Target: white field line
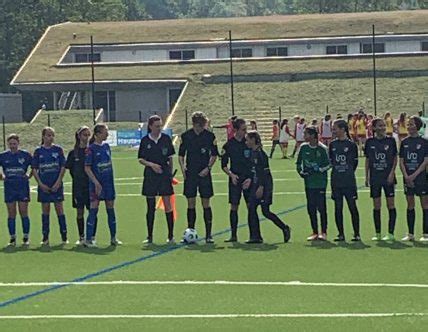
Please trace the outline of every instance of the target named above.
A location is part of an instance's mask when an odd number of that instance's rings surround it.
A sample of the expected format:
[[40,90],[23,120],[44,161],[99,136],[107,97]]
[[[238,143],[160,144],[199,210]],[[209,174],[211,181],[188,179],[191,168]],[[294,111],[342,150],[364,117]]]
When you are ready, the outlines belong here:
[[125,281],[119,280],[117,281],[105,281],[83,282],[26,282],[4,283],[0,283],[0,287],[37,287],[71,285],[76,286],[105,286],[118,285],[123,286],[146,285],[183,285],[187,286],[202,285],[229,286],[278,286],[293,287],[297,286],[310,287],[349,287],[372,288],[428,288],[428,284],[417,284],[395,283],[333,283],[290,281],[226,281],[222,280],[208,281],[196,281],[192,280],[176,281]]
[[0,320],[40,320],[51,319],[55,320],[60,319],[68,319],[66,320],[81,319],[193,319],[197,318],[202,319],[219,319],[242,318],[373,318],[396,317],[424,317],[428,316],[428,313],[407,312],[409,313],[312,313],[300,314],[296,313],[280,314],[200,314],[133,314],[108,314],[64,315],[18,315],[0,316]]

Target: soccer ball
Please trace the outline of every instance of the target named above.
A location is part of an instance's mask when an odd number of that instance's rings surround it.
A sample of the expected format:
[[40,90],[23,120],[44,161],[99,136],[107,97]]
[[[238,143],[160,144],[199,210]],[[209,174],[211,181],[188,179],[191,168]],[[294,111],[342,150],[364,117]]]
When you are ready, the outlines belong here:
[[187,243],[194,243],[198,240],[198,236],[196,230],[191,228],[187,228],[184,233],[183,236],[183,240]]

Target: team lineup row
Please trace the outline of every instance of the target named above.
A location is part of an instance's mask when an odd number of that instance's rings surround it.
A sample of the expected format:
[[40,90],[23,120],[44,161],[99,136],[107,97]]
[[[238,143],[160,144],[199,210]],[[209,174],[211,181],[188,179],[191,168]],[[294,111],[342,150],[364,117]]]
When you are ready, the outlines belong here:
[[[34,152],[33,156],[19,148],[19,136],[10,134],[7,141],[9,149],[0,155],[0,165],[3,169],[5,201],[8,209],[8,226],[11,246],[16,245],[16,228],[15,221],[18,208],[22,221],[24,246],[29,244],[30,221],[28,217],[28,204],[30,200],[29,177],[33,174],[38,184],[38,200],[42,206],[42,245],[49,245],[50,221],[50,207],[53,202],[57,214],[62,241],[68,244],[66,219],[63,208],[64,192],[62,180],[67,168],[72,176],[72,192],[73,206],[77,212],[77,222],[80,239],[75,243],[94,248],[99,202],[105,201],[112,246],[122,243],[116,238],[115,195],[114,180],[110,146],[105,141],[108,135],[108,127],[102,123],[94,127],[92,135],[89,127],[81,127],[75,134],[76,142],[73,150],[65,157],[62,148],[54,143],[55,130],[48,127],[42,130],[42,144]],[[423,234],[420,241],[428,241],[428,185],[426,169],[428,162],[428,142],[417,134],[423,122],[417,117],[411,117],[408,123],[408,136],[400,142],[399,158],[395,140],[386,135],[385,120],[373,119],[374,137],[367,140],[364,150],[365,155],[366,185],[370,187],[370,194],[373,199],[373,216],[376,234],[372,240],[394,240],[396,213],[394,202],[396,178],[395,171],[398,162],[403,175],[407,207],[408,234],[403,240],[414,240],[415,216],[415,195],[420,197],[423,214]],[[335,120],[333,128],[336,139],[327,148],[319,142],[317,127],[306,127],[304,133],[305,142],[300,146],[296,164],[299,175],[304,179],[308,213],[312,230],[308,240],[327,240],[327,221],[326,194],[328,171],[331,167],[331,183],[332,195],[335,205],[335,218],[338,234],[334,241],[344,241],[343,218],[343,197],[347,201],[354,231],[353,241],[360,241],[355,172],[358,164],[358,149],[355,143],[349,139],[348,124],[343,120]],[[262,147],[260,136],[256,131],[247,131],[246,120],[238,118],[233,121],[234,136],[223,146],[221,154],[221,167],[229,177],[229,195],[231,235],[227,242],[237,242],[238,210],[242,195],[247,207],[250,238],[246,243],[263,243],[257,212],[259,205],[264,216],[280,228],[286,243],[292,235],[289,226],[282,222],[270,209],[273,199],[273,181],[267,156]],[[202,112],[195,112],[192,116],[193,127],[181,136],[178,157],[184,180],[184,195],[187,199],[187,221],[189,229],[194,229],[196,221],[196,198],[198,191],[201,198],[207,243],[213,243],[211,232],[213,215],[209,201],[214,194],[211,173],[211,169],[219,155],[214,134],[206,129],[207,118]],[[170,137],[161,133],[162,121],[159,116],[151,116],[148,123],[148,134],[141,141],[138,153],[138,161],[145,166],[142,192],[147,202],[147,244],[152,242],[157,195],[162,197],[168,228],[167,243],[174,244],[174,216],[171,198],[173,194],[173,157],[175,150]],[[381,237],[381,190],[385,193],[389,214],[388,235]],[[85,208],[89,210],[85,229],[84,214]],[[320,216],[321,232],[318,228],[318,212]],[[29,167],[33,170],[27,176]]]

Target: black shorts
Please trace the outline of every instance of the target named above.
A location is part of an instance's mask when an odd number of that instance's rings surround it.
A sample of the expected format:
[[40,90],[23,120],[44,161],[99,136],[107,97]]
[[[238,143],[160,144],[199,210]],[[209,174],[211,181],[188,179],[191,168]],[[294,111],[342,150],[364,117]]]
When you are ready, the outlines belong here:
[[144,177],[142,191],[142,195],[150,197],[161,196],[170,196],[174,194],[171,177],[169,175],[159,174],[155,174]]
[[244,190],[242,189],[242,185],[243,181],[239,180],[237,185],[234,185],[230,179],[229,178],[229,183],[228,187],[229,191],[229,203],[233,205],[239,205],[241,198],[242,194],[244,197],[244,199],[247,204],[249,200],[250,191],[249,190]]
[[332,192],[331,197],[333,200],[342,199],[344,196],[346,200],[354,199],[354,200],[358,199],[357,187],[356,186],[350,187],[338,187],[332,186]]
[[407,187],[405,181],[404,184],[404,192],[406,196],[424,196],[428,195],[428,184],[425,180],[424,183],[419,183],[415,182],[414,185],[416,186],[412,187]]
[[197,196],[198,190],[201,198],[210,198],[214,195],[212,182],[211,173],[204,177],[201,177],[197,174],[192,174],[186,173],[186,179],[184,182],[184,196],[187,198],[193,198]]
[[389,184],[385,182],[381,183],[375,183],[370,185],[370,197],[373,198],[377,198],[381,197],[381,193],[383,188],[386,197],[395,197],[395,184]]
[[265,205],[269,206],[272,205],[273,201],[273,187],[271,186],[265,186],[264,188],[263,195],[261,199],[256,198],[256,193],[258,186],[251,186],[249,190],[249,201],[254,202],[257,204]]
[[89,187],[87,186],[81,186],[77,185],[79,186],[73,186],[72,191],[72,207],[78,209],[83,209],[86,207],[88,210],[90,207],[90,202]]

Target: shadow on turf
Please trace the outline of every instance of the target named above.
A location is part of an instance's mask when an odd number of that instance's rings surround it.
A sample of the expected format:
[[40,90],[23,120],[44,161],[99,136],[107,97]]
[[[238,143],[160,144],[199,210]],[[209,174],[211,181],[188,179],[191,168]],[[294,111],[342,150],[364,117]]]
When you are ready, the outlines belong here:
[[279,249],[277,244],[262,243],[260,244],[250,244],[235,242],[236,243],[232,243],[230,247],[227,248],[230,249],[240,249],[246,251],[270,251]]
[[412,245],[409,245],[402,242],[397,241],[391,242],[383,241],[379,241],[375,244],[379,247],[384,248],[389,248],[395,250],[407,249],[413,247]]
[[341,242],[319,241],[313,241],[305,245],[305,247],[319,249],[325,249],[342,248],[352,250],[362,250],[367,249],[372,247],[368,245],[361,241],[357,242]]

